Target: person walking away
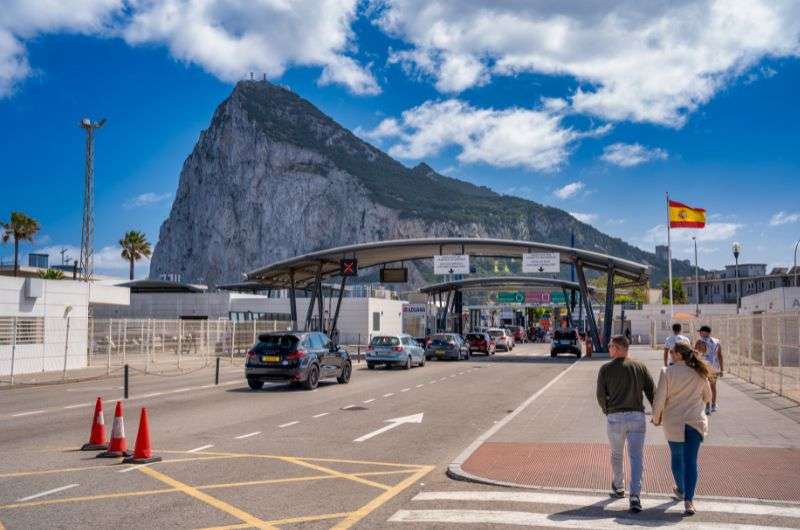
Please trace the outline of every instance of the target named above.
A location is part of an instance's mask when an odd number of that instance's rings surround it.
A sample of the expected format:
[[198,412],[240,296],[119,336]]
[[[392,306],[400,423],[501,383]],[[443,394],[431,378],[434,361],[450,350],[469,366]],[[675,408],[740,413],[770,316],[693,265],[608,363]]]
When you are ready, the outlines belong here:
[[701,339],[705,344],[704,360],[708,363],[712,370],[712,376],[710,380],[712,395],[711,403],[707,407],[706,414],[717,412],[718,408],[717,404],[718,400],[717,379],[723,376],[724,368],[724,362],[722,350],[722,346],[719,340],[711,336],[711,328],[707,324],[700,327],[699,332]]
[[628,357],[629,341],[623,336],[613,336],[610,342],[609,349],[612,360],[600,367],[597,383],[597,401],[602,411],[607,417],[607,433],[611,450],[611,461],[613,473],[611,488],[613,497],[620,498],[624,497],[624,467],[623,463],[624,449],[627,442],[631,470],[630,485],[630,510],[635,513],[641,512],[641,485],[643,473],[643,456],[646,427],[643,399],[643,394],[652,405],[654,398],[654,382],[644,363]]
[[673,323],[672,328],[673,334],[667,337],[664,346],[663,354],[664,366],[669,366],[670,352],[678,341],[682,341],[690,344],[690,339],[682,334],[681,335],[682,327],[680,323]]
[[687,343],[678,342],[672,350],[673,365],[662,368],[653,406],[652,421],[655,426],[662,425],[671,453],[671,467],[675,485],[673,491],[677,500],[684,500],[685,515],[694,515],[696,511],[693,503],[698,477],[698,456],[701,443],[708,432],[708,420],[703,406],[710,401],[712,396],[710,381],[712,374],[711,369],[698,352],[692,349]]

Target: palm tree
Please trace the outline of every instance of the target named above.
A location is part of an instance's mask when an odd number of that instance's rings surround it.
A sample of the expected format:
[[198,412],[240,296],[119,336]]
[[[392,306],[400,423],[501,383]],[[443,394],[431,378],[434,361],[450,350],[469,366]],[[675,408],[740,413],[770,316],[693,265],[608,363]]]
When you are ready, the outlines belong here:
[[130,265],[130,280],[134,280],[134,263],[144,257],[149,257],[151,253],[150,243],[148,242],[144,233],[136,230],[128,230],[119,242],[122,249],[121,256],[129,261]]
[[28,241],[33,242],[33,236],[41,229],[38,221],[21,212],[12,212],[8,222],[0,222],[3,230],[2,239],[4,243],[13,238],[14,242],[14,276],[18,276],[19,265],[18,261],[19,249],[19,241]]

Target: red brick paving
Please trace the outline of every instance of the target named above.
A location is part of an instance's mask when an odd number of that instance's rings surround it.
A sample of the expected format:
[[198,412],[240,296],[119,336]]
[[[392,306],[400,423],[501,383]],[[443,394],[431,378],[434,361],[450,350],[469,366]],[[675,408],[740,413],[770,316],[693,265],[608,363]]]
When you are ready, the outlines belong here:
[[[606,490],[610,488],[611,474],[608,445],[600,443],[520,443],[486,442],[461,466],[466,472],[484,478],[528,486],[553,488]],[[786,501],[800,501],[800,449],[720,446],[702,446],[700,453],[700,478],[696,495],[750,498]],[[645,447],[645,467],[643,491],[653,493],[671,493],[673,484],[670,468],[669,450],[667,446],[649,445]]]

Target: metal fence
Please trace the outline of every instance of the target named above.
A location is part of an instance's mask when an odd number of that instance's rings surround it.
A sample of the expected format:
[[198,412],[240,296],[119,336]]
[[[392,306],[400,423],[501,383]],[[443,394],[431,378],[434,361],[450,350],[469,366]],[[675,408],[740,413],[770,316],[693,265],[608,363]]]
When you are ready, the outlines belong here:
[[690,321],[657,320],[652,323],[652,346],[659,349],[664,345],[662,340],[669,331],[673,322],[682,323],[683,334],[689,336],[694,344],[699,337],[697,328],[704,323],[712,328],[712,335],[721,341],[724,361],[725,371],[764,388],[800,403],[800,312],[787,312],[749,315],[712,316]]

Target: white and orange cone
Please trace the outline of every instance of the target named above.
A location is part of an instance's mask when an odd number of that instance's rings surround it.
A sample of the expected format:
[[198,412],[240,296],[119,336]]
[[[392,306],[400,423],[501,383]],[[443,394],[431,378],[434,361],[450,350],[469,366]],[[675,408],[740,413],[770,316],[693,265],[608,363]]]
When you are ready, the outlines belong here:
[[125,436],[124,423],[122,408],[122,404],[119,400],[116,404],[116,406],[110,442],[107,450],[97,455],[98,458],[104,458],[127,457],[132,455],[127,450],[127,445]]
[[106,450],[108,447],[105,441],[106,432],[105,434],[104,418],[102,398],[98,397],[96,401],[92,422],[89,441],[81,447],[81,451],[87,451]]

